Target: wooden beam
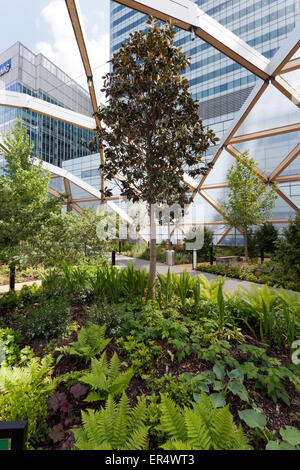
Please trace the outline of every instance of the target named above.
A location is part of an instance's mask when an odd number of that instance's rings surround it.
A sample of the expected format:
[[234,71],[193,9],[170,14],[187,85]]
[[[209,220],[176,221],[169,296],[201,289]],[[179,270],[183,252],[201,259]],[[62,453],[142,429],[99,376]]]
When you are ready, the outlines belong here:
[[[75,36],[87,78],[89,91],[97,127],[99,129],[101,128],[101,124],[99,119],[96,113],[98,111],[98,107],[94,84],[92,71],[81,26],[78,13],[76,6],[75,0],[65,0],[69,14]],[[101,199],[104,203],[104,196],[103,192],[105,189],[105,177],[103,171],[101,173],[101,187],[102,195]],[[105,162],[105,158],[103,149],[101,147],[100,152],[100,159],[102,166]]]
[[277,167],[271,174],[269,178],[270,180],[271,181],[278,180],[277,178],[285,169],[287,167],[300,155],[300,144],[298,144],[290,153]]
[[294,124],[266,130],[259,131],[247,134],[234,136],[230,140],[230,144],[232,144],[251,141],[254,140],[271,137],[278,135],[287,134],[285,133],[295,132],[300,130],[300,122],[295,124]]
[[276,88],[283,94],[294,104],[299,108],[300,108],[300,93],[295,89],[285,80],[280,76],[276,76],[272,81],[273,86]]
[[259,87],[259,88],[254,95],[250,103],[246,102],[242,108],[232,127],[228,132],[222,144],[216,153],[211,163],[211,167],[206,173],[201,180],[199,184],[198,189],[200,189],[203,185],[210,172],[211,172],[216,162],[220,156],[223,151],[229,143],[231,143],[233,137],[236,133],[239,128],[252,110],[255,105],[258,101],[267,88],[269,84],[266,82],[262,82]]
[[209,184],[201,186],[199,189],[204,190],[217,189],[226,188],[228,187],[228,183],[216,183],[214,184]]
[[229,227],[221,237],[218,241],[217,244],[218,245],[220,244],[229,233],[231,231],[232,227]]
[[194,2],[188,1],[183,3],[179,1],[174,0],[162,2],[155,0],[150,1],[144,0],[116,0],[116,2],[140,12],[157,18],[163,21],[173,20],[177,27],[190,32],[192,27],[196,36],[197,36],[218,50],[256,75],[264,80],[268,78],[268,74],[265,70],[270,62],[265,57],[211,17],[204,13]]
[[199,190],[199,194],[211,205],[214,209],[222,215],[224,215],[224,211],[223,210],[214,199],[209,196],[203,189]]
[[[241,156],[241,153],[235,148],[231,145],[228,145],[226,149],[233,157],[238,158]],[[265,184],[268,180],[268,179],[264,172],[263,172],[257,167],[255,167],[255,170],[257,174],[261,179]],[[241,160],[245,165],[245,166],[249,167],[249,165],[247,165],[247,157],[246,157]]]
[[295,182],[300,181],[300,174],[295,174],[293,175],[278,176],[273,180],[276,181],[278,183],[284,183]]
[[300,58],[295,58],[297,59],[293,59],[286,63],[283,68],[282,68],[278,74],[280,75],[294,71],[300,69]]
[[280,189],[276,188],[275,189],[275,190],[280,197],[291,207],[297,212],[300,213],[300,211],[299,207],[294,204]]

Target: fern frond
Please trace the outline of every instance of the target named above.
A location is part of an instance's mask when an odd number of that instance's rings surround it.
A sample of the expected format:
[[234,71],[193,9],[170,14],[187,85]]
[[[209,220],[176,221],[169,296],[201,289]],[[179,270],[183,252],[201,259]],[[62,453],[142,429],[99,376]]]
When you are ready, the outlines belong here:
[[166,396],[161,393],[161,406],[160,404],[162,414],[161,419],[161,429],[165,432],[171,437],[177,440],[187,441],[187,434],[184,419],[175,403]]
[[129,413],[129,401],[125,393],[123,393],[117,408],[116,418],[114,424],[114,436],[112,440],[112,444],[114,448],[119,449],[123,446],[126,439],[128,430],[126,425],[127,423],[127,417]]
[[82,419],[84,426],[85,434],[86,435],[81,437],[86,437],[86,439],[90,444],[91,448],[93,449],[102,441],[98,427],[98,421],[97,416],[93,410],[88,410],[88,412],[82,412]]
[[214,446],[214,450],[230,450],[234,447],[235,443],[235,429],[232,416],[227,405],[226,407],[216,410],[213,423],[212,430]]
[[144,424],[145,420],[146,412],[147,411],[146,398],[144,395],[139,401],[138,403],[133,410],[131,410],[128,422],[129,430],[132,431],[137,427],[138,427]]
[[112,381],[116,378],[117,378],[120,370],[121,364],[121,363],[116,353],[114,353],[112,358],[110,362],[110,366],[109,368],[108,375]]
[[212,442],[211,438],[209,434],[208,429],[203,420],[201,416],[197,415],[193,410],[187,409],[185,411],[185,422],[187,431],[188,439],[192,446],[196,450],[208,450],[211,448]]
[[139,450],[146,450],[148,447],[148,433],[149,427],[143,426],[139,426],[136,430],[132,432],[125,444],[125,446],[121,449],[119,450],[130,450],[134,449]]
[[188,441],[185,442],[183,441],[173,439],[169,439],[166,443],[159,447],[165,450],[195,450],[190,442]]

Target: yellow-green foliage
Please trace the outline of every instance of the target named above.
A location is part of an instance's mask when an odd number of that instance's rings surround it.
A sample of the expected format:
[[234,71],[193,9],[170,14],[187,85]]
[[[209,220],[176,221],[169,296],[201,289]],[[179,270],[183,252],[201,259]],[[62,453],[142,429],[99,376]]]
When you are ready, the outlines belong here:
[[19,421],[28,420],[28,439],[29,443],[35,442],[42,438],[46,429],[46,418],[48,413],[47,400],[55,388],[55,382],[51,380],[52,364],[52,356],[45,356],[43,359],[33,358],[27,366],[22,368],[18,367],[0,367],[0,421]]
[[148,427],[145,426],[146,412],[146,405],[145,398],[141,399],[135,408],[130,409],[129,400],[124,392],[117,406],[112,397],[113,396],[109,396],[105,406],[98,411],[90,410],[86,413],[82,412],[83,428],[73,430],[75,438],[75,450],[81,450],[144,450],[148,448]]
[[111,340],[112,339],[105,339],[106,325],[100,326],[92,324],[85,328],[81,328],[78,333],[78,341],[70,344],[61,348],[56,349],[67,355],[72,355],[86,362],[89,362],[91,358],[102,352]]
[[79,381],[88,385],[93,389],[88,395],[86,399],[87,402],[103,400],[110,395],[114,398],[122,393],[126,389],[134,374],[134,370],[130,369],[120,373],[121,365],[122,365],[116,353],[115,352],[109,364],[107,361],[106,354],[105,351],[99,360],[92,358],[91,363],[91,370],[80,377]]
[[164,395],[161,396],[161,422],[160,429],[167,434],[168,438],[167,442],[160,447],[166,450],[248,450],[251,449],[241,427],[238,430],[235,425],[231,414],[227,406],[223,408],[216,408],[206,394],[202,391],[202,399],[200,403],[195,404],[193,409],[185,407],[182,411],[174,402]]

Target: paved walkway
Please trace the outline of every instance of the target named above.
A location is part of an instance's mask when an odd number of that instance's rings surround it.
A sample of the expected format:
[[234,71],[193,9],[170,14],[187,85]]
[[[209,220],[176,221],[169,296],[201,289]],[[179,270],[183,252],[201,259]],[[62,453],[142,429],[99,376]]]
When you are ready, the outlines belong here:
[[[31,286],[36,283],[39,287],[40,286],[42,282],[41,280],[38,280],[34,281],[29,281],[21,283],[16,283],[15,288],[16,291],[20,291],[25,285]],[[9,290],[9,285],[1,285],[0,288],[0,295],[3,294],[7,293]]]
[[[145,260],[132,258],[125,256],[116,254],[116,266],[123,267],[127,267],[128,262],[135,265],[136,269],[145,269],[149,272],[149,261]],[[250,289],[252,284],[261,287],[261,284],[257,284],[252,282],[231,278],[226,278],[224,289],[230,292],[236,291],[235,290],[240,287],[244,287]],[[220,276],[214,274],[203,272],[197,271],[187,267],[174,265],[170,267],[170,271],[174,273],[180,274],[186,270],[192,276],[198,276],[202,274],[209,280],[216,279]],[[167,274],[169,268],[166,264],[157,262],[157,273]]]

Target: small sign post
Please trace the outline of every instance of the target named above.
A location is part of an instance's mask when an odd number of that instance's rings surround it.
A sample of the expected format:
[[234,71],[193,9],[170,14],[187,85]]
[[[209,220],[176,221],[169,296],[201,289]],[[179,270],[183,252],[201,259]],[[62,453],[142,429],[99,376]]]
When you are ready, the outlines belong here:
[[0,422],[0,450],[26,450],[27,431],[28,421],[15,421],[13,422]]

